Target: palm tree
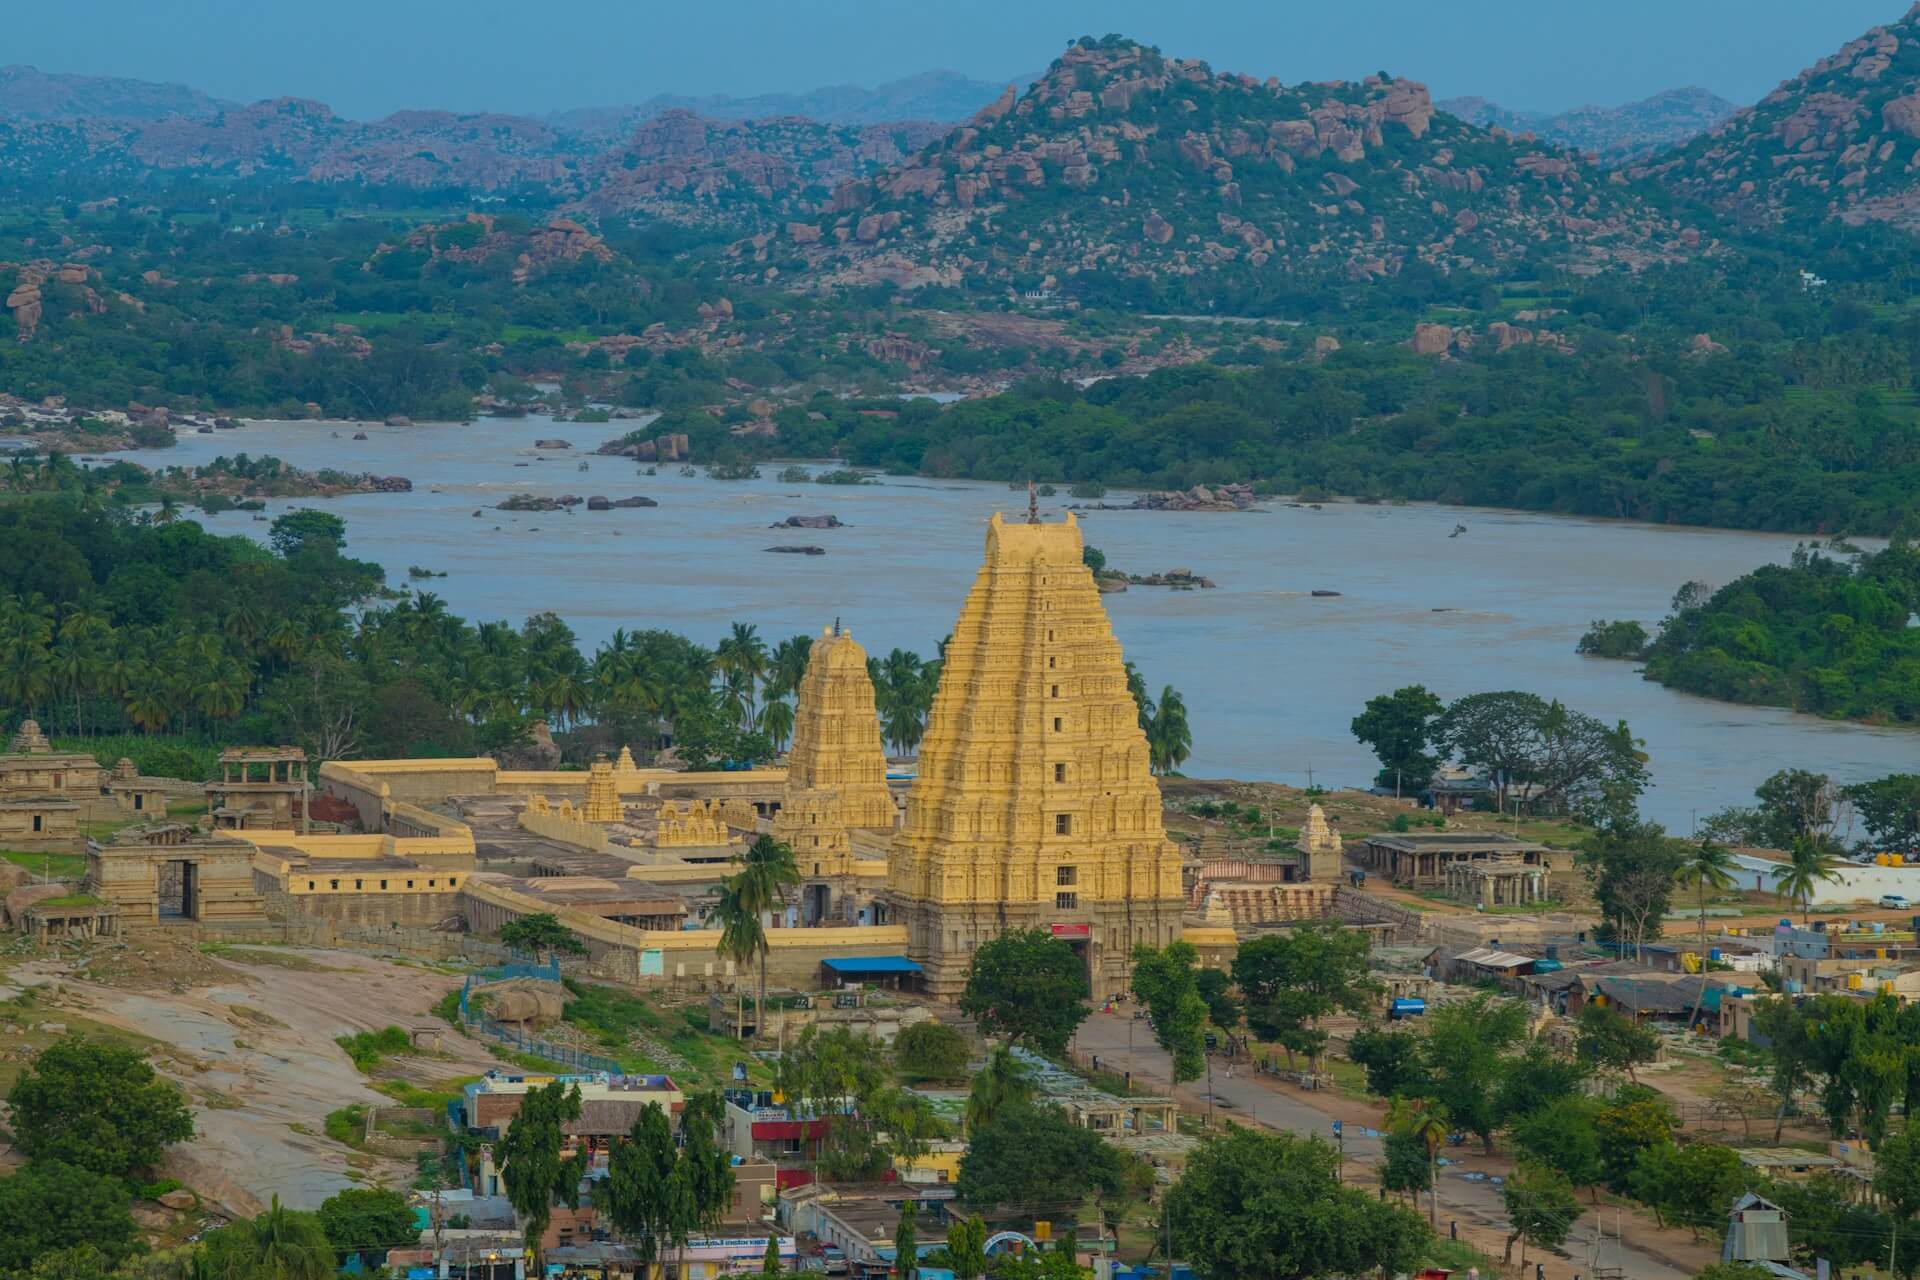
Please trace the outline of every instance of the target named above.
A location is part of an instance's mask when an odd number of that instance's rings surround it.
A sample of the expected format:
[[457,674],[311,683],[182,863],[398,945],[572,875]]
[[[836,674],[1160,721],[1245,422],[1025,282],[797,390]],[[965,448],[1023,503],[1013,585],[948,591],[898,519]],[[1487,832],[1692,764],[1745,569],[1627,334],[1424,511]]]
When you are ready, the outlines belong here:
[[1429,1206],[1430,1226],[1437,1230],[1437,1154],[1449,1136],[1450,1128],[1445,1108],[1431,1100],[1396,1097],[1389,1107],[1388,1126],[1392,1131],[1421,1143],[1427,1152],[1429,1160]]
[[982,1071],[974,1077],[962,1119],[967,1133],[975,1133],[1004,1109],[1024,1103],[1034,1097],[1035,1085],[1023,1061],[1014,1057],[1009,1047],[1002,1045],[995,1048]]
[[1155,709],[1142,675],[1132,661],[1125,661],[1124,668],[1129,692],[1137,705],[1139,726],[1143,732],[1151,732]]
[[1837,857],[1826,838],[1808,834],[1795,837],[1786,865],[1776,872],[1776,892],[1801,905],[1804,925],[1809,921],[1811,897],[1821,882],[1836,882],[1842,879]]
[[215,1275],[243,1275],[268,1280],[332,1280],[337,1266],[333,1248],[320,1225],[317,1216],[283,1207],[275,1194],[269,1209],[251,1220],[240,1220],[212,1234],[208,1241],[209,1267]]
[[810,658],[812,636],[800,634],[779,642],[772,652],[766,690],[768,698],[776,698],[797,692],[802,681]]
[[1192,739],[1183,700],[1171,685],[1163,687],[1147,734],[1151,764],[1155,772],[1166,774],[1174,770],[1190,755]]
[[[739,966],[745,966],[766,944],[765,930],[758,910],[751,908],[741,892],[737,876],[723,881],[719,887],[718,898],[712,914],[721,923],[721,936],[717,946],[718,954]],[[740,1022],[736,1016],[736,1029]]]
[[152,516],[154,523],[165,525],[173,522],[179,517],[179,505],[177,499],[170,493],[161,493],[157,510]]
[[1733,887],[1736,865],[1729,850],[1703,835],[1676,873],[1676,879],[1683,886],[1691,885],[1696,890],[1698,911],[1698,951],[1701,967],[1700,991],[1688,1026],[1697,1021],[1707,983],[1706,900],[1708,890],[1723,892]]
[[[742,906],[753,911],[757,920],[761,913],[783,910],[786,904],[786,890],[800,882],[801,877],[791,846],[763,833],[755,838],[740,859],[742,869],[726,883],[732,884]],[[758,941],[759,970],[756,995],[756,1027],[764,1027],[764,1005],[767,983],[767,960],[770,944],[763,929]]]
[[743,687],[745,706],[745,721],[750,722],[754,717],[757,683],[768,671],[769,656],[766,644],[759,636],[755,625],[736,622],[731,625],[730,634],[721,640],[714,650],[721,670],[734,679],[728,681],[730,690],[735,688],[737,680]]
[[773,700],[765,704],[760,710],[759,727],[773,743],[776,750],[783,750],[794,728],[795,718],[794,706],[783,700]]

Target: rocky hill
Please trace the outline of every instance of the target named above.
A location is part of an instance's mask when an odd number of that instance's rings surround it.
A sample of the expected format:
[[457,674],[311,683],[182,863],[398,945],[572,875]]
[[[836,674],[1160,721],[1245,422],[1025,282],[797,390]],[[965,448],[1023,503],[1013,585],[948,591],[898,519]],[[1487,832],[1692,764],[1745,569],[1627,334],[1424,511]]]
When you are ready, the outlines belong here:
[[26,65],[0,66],[0,117],[12,121],[38,122],[100,118],[127,120],[157,120],[173,115],[208,115],[228,105],[188,86],[135,79],[48,73]]
[[1627,170],[1631,177],[1653,178],[1748,225],[1808,223],[1834,217],[1855,225],[1873,220],[1920,230],[1920,7],[1919,3],[1898,22],[1875,28],[1782,84],[1753,107],[1737,114],[1717,129],[1676,151]]
[[1543,140],[1597,156],[1603,162],[1623,162],[1686,142],[1716,127],[1738,111],[1736,105],[1698,86],[1665,91],[1637,102],[1615,107],[1583,106],[1557,113],[1508,109],[1479,96],[1447,99],[1437,103],[1439,109],[1480,127],[1498,127],[1515,134],[1530,133]]
[[1424,85],[1399,79],[1289,85],[1214,70],[1119,38],[1076,42],[1024,95],[1011,90],[943,140],[874,176],[845,183],[817,218],[792,220],[776,238],[753,242],[754,261],[791,251],[805,257],[817,282],[976,283],[1042,291],[1082,280],[1170,279],[1206,273],[1216,293],[1267,289],[1276,278],[1367,280],[1420,267],[1442,273],[1507,265],[1540,254],[1588,270],[1610,261],[1641,263],[1698,249],[1701,233],[1665,222],[1627,189],[1568,151],[1478,128],[1435,110]]

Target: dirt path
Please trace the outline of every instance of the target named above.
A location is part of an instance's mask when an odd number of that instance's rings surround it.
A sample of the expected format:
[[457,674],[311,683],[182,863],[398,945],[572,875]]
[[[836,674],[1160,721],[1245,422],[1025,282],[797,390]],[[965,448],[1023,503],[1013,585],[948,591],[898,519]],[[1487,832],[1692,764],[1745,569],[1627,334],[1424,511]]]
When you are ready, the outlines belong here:
[[32,962],[13,969],[13,982],[49,981],[91,1018],[160,1041],[155,1065],[182,1084],[194,1107],[197,1138],[170,1154],[174,1175],[234,1213],[254,1213],[275,1195],[294,1208],[312,1208],[337,1191],[362,1182],[404,1185],[413,1171],[395,1161],[352,1151],[324,1136],[326,1115],[351,1104],[388,1104],[335,1043],[336,1037],[392,1025],[436,1031],[436,1056],[404,1060],[401,1074],[424,1083],[477,1074],[499,1064],[480,1045],[451,1033],[430,1009],[459,980],[451,975],[344,952],[235,948],[216,959],[225,981],[180,990],[129,990],[89,981],[58,962]]

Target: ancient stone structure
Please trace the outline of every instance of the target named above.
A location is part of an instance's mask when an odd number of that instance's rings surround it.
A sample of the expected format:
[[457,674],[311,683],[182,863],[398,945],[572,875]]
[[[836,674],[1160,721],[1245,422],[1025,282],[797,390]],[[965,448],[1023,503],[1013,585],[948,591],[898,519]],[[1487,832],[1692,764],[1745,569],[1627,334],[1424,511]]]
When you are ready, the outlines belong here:
[[600,823],[615,823],[623,820],[624,812],[615,783],[613,766],[602,757],[591,763],[583,811],[585,821]]
[[781,806],[773,821],[773,836],[791,846],[804,876],[837,877],[848,874],[851,854],[850,828],[887,833],[895,827],[898,812],[888,788],[876,706],[864,649],[838,623],[812,642],[807,669],[798,691],[794,734]]
[[654,843],[659,848],[704,846],[708,847],[725,845],[732,839],[725,807],[714,800],[690,802],[684,809],[670,802],[660,808]]
[[223,751],[220,758],[221,780],[207,785],[209,809],[216,827],[235,829],[262,828],[309,830],[305,803],[310,787],[306,774],[306,755],[299,747],[234,748]]
[[159,819],[166,815],[166,791],[147,779],[143,779],[131,759],[120,758],[102,786],[104,790],[122,810],[137,817]]
[[38,794],[0,794],[0,847],[27,852],[78,852],[85,844],[79,830],[79,804],[58,794],[42,793]]
[[1302,871],[1306,880],[1330,882],[1339,880],[1343,873],[1343,848],[1340,836],[1329,823],[1321,806],[1316,803],[1310,805],[1307,819],[1297,843]]
[[119,909],[125,927],[139,927],[176,919],[215,923],[263,922],[266,918],[264,900],[254,881],[252,846],[241,841],[213,838],[182,824],[123,830],[113,842],[89,852],[86,893]]
[[919,771],[890,860],[887,917],[907,927],[910,954],[925,965],[925,986],[938,995],[958,993],[973,948],[1010,928],[1036,926],[1068,941],[1084,956],[1096,996],[1125,986],[1135,944],[1163,945],[1179,935],[1182,906],[1181,859],[1162,828],[1162,803],[1116,641],[1084,555],[1077,520],[1043,525],[1031,511],[1025,524],[990,520],[983,563],[946,648],[941,680],[921,747]]
[[623,745],[614,767],[618,773],[638,773],[638,767],[630,748]]
[[107,772],[90,754],[55,752],[37,722],[28,718],[11,738],[7,752],[0,756],[0,795],[45,794],[60,795],[70,799],[90,799],[99,796]]

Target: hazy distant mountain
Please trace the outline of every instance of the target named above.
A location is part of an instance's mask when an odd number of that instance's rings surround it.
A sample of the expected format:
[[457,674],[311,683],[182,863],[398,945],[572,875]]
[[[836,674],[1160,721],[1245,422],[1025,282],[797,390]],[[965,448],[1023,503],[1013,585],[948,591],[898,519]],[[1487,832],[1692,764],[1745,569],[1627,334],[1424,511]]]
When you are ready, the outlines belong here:
[[187,86],[125,78],[86,76],[43,72],[29,65],[0,66],[0,117],[33,122],[104,117],[128,120],[155,120],[174,115],[198,116],[213,114],[229,104]]
[[1481,97],[1458,97],[1436,103],[1440,109],[1478,126],[1502,128],[1514,133],[1531,132],[1546,141],[1597,155],[1604,161],[1622,161],[1682,143],[1712,130],[1737,112],[1736,106],[1703,88],[1689,87],[1662,92],[1643,100],[1617,107],[1583,106],[1557,113],[1508,109]]
[[905,121],[959,122],[966,119],[999,96],[1009,82],[1023,86],[1035,76],[1016,77],[1013,81],[980,81],[953,71],[930,71],[868,89],[849,85],[825,87],[802,93],[731,96],[659,95],[635,105],[573,109],[549,114],[547,122],[565,131],[602,139],[628,136],[638,124],[673,111],[690,111],[711,120],[758,120],[797,116],[837,125],[867,125]]

